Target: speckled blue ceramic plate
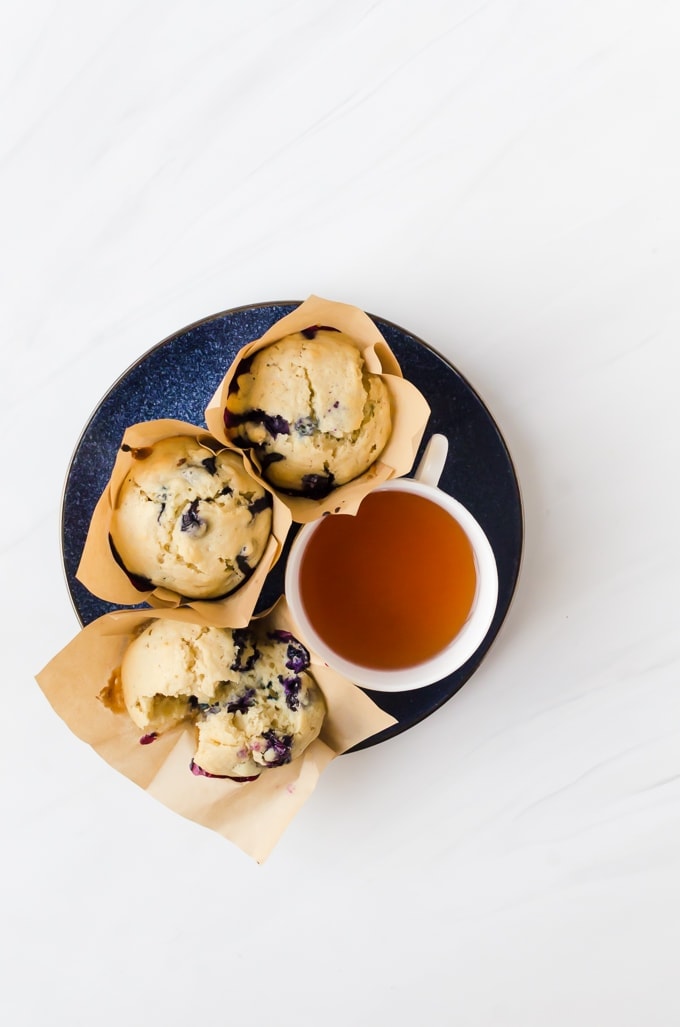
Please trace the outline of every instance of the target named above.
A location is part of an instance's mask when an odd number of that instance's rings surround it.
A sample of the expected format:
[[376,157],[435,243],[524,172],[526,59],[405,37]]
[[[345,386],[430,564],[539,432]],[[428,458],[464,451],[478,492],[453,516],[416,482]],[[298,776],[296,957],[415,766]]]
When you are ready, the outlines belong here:
[[[75,577],[94,507],[108,480],[123,433],[132,423],[168,417],[204,426],[204,410],[240,347],[262,335],[271,325],[300,304],[296,301],[267,303],[236,308],[211,316],[183,329],[151,348],[114,383],[97,407],[79,439],[68,471],[62,505],[62,552],[67,584],[78,619],[84,625],[117,607],[90,594]],[[505,442],[490,412],[464,377],[427,344],[387,320],[371,315],[400,363],[404,375],[422,391],[432,409],[423,444],[436,431],[449,436],[449,457],[439,484],[468,507],[485,531],[494,550],[499,574],[499,594],[495,616],[483,644],[462,668],[433,685],[400,693],[369,693],[377,704],[396,718],[397,724],[357,746],[363,749],[398,734],[435,712],[470,679],[488,652],[507,613],[517,583],[523,542],[523,517],[517,477]],[[282,593],[286,554],[296,530],[294,525],[282,557],[268,577],[257,610],[268,608]]]

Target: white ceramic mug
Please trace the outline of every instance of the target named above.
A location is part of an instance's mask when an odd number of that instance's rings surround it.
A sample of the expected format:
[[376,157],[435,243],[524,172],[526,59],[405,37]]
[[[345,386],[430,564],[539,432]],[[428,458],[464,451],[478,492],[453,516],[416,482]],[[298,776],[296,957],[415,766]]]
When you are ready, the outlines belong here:
[[366,667],[350,662],[332,649],[316,631],[301,599],[299,583],[301,562],[309,540],[322,523],[323,519],[309,523],[301,528],[292,545],[287,564],[285,578],[286,598],[300,638],[330,666],[355,683],[377,691],[396,692],[408,690],[434,683],[457,670],[472,657],[485,638],[496,610],[498,591],[498,574],[493,550],[479,523],[462,504],[437,486],[448,454],[448,439],[442,435],[432,435],[413,478],[398,478],[389,480],[374,491],[399,490],[419,495],[434,502],[447,512],[463,529],[472,547],[476,576],[476,589],[471,608],[466,621],[451,642],[426,661],[402,668],[385,670]]

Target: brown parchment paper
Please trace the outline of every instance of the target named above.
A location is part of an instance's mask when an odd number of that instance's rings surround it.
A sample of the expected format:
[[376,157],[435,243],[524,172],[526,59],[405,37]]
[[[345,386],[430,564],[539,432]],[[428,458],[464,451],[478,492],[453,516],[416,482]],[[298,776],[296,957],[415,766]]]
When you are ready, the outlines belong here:
[[[313,792],[325,767],[339,754],[395,723],[395,719],[381,710],[364,692],[324,664],[312,651],[310,669],[326,698],[327,712],[321,734],[298,759],[285,766],[264,771],[256,781],[244,783],[192,775],[189,765],[196,746],[192,727],[179,727],[158,737],[152,744],[140,745],[140,732],[125,712],[114,713],[97,698],[108,683],[137,629],[151,618],[167,617],[186,621],[184,609],[159,610],[123,610],[105,615],[87,625],[35,678],[53,708],[75,735],[90,745],[105,761],[170,809],[224,836],[260,863],[266,859],[298,811]],[[282,597],[271,610],[255,620],[271,629],[294,630],[286,603]]]
[[323,500],[292,496],[278,490],[275,495],[290,509],[294,522],[307,523],[326,513],[354,513],[367,493],[388,479],[406,474],[411,469],[430,414],[430,409],[425,398],[415,385],[404,378],[396,358],[379,329],[364,311],[354,306],[324,299],[313,295],[273,325],[264,335],[243,347],[235,357],[205,411],[206,424],[213,435],[227,446],[243,452],[252,475],[272,492],[273,486],[261,477],[261,468],[253,451],[243,451],[229,440],[225,430],[224,415],[230,384],[243,360],[259,350],[285,336],[315,325],[322,325],[338,329],[352,338],[358,345],[370,373],[381,374],[389,392],[392,412],[392,433],[379,459],[363,475],[344,485],[337,487]]
[[163,439],[175,436],[190,436],[212,451],[226,448],[222,442],[200,427],[175,419],[160,419],[129,426],[124,433],[109,480],[94,509],[76,576],[89,591],[100,598],[118,605],[138,605],[144,602],[155,608],[183,607],[191,611],[185,619],[203,622],[217,626],[244,627],[251,618],[267,575],[279,558],[291,525],[291,513],[267,484],[261,483],[273,497],[272,531],[263,555],[251,576],[232,594],[217,600],[198,600],[188,598],[161,586],[150,591],[138,590],[114,557],[109,540],[110,523],[120,489],[135,458],[134,451],[144,449]]

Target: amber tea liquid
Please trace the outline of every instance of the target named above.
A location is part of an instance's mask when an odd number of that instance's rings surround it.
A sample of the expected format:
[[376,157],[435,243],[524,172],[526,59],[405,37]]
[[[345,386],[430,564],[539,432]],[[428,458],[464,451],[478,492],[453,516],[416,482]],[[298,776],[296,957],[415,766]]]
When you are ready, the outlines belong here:
[[357,515],[328,515],[311,535],[301,561],[299,586],[302,604],[318,635],[340,656],[353,663],[377,670],[402,669],[430,659],[452,641],[469,616],[476,590],[476,568],[471,544],[462,528],[446,510],[425,497],[409,492],[392,489],[370,493],[362,502]]

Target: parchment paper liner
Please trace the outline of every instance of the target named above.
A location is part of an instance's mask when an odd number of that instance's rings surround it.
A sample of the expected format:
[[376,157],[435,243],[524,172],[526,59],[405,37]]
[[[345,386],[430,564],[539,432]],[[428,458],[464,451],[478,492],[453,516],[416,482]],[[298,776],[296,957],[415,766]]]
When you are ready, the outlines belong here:
[[[89,591],[100,598],[119,605],[138,605],[144,602],[155,608],[183,607],[195,611],[196,617],[190,615],[184,619],[203,621],[213,625],[239,627],[247,625],[252,615],[267,575],[279,558],[291,524],[291,514],[286,505],[280,501],[266,482],[261,483],[273,497],[272,531],[262,557],[249,579],[230,595],[216,600],[199,600],[187,598],[169,589],[160,587],[147,592],[137,589],[114,557],[108,540],[112,514],[120,488],[130,467],[134,462],[133,453],[122,450],[124,445],[133,449],[144,449],[163,439],[174,436],[188,436],[204,442],[209,440],[220,449],[228,448],[204,429],[186,422],[170,419],[161,419],[135,424],[127,428],[121,441],[110,479],[94,510],[76,576]],[[246,470],[250,473],[249,465],[245,463]]]
[[290,510],[294,521],[304,524],[330,512],[355,513],[364,495],[388,479],[406,474],[411,469],[430,414],[430,408],[421,392],[410,382],[405,379],[395,356],[378,328],[365,312],[353,306],[311,296],[292,312],[279,320],[258,339],[244,346],[237,354],[205,411],[206,424],[213,435],[230,448],[241,450],[230,441],[225,431],[224,414],[230,384],[242,360],[266,346],[288,335],[315,325],[320,325],[336,328],[353,338],[360,349],[369,372],[381,374],[389,392],[392,411],[392,433],[379,459],[363,475],[335,489],[323,500],[292,496],[277,490],[261,476],[261,467],[252,451],[244,450],[244,456],[253,476],[276,494]]
[[[192,775],[189,765],[195,749],[194,730],[189,727],[178,727],[146,745],[139,744],[140,732],[126,713],[113,713],[97,697],[120,664],[123,653],[140,625],[152,618],[186,619],[182,609],[130,610],[111,612],[88,624],[37,676],[38,684],[53,708],[74,734],[90,745],[104,760],[167,807],[229,839],[258,862],[263,862],[315,787],[323,770],[334,757],[396,722],[378,707],[362,690],[326,666],[313,652],[311,671],[324,694],[328,708],[321,734],[298,759],[283,767],[265,770],[255,782],[241,783]],[[285,599],[281,598],[272,609],[253,621],[269,628],[294,631]]]

